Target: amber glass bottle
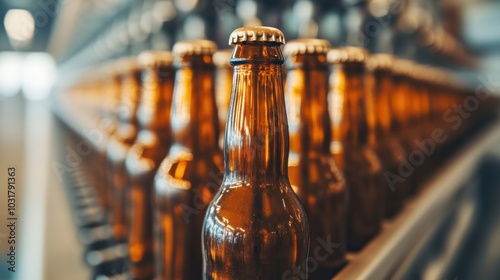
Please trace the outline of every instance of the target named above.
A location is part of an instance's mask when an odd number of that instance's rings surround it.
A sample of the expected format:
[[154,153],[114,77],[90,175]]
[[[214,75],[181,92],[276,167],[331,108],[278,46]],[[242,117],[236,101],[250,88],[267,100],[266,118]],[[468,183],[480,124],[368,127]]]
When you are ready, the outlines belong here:
[[96,128],[87,132],[87,137],[91,140],[94,150],[88,162],[90,172],[92,173],[92,183],[95,187],[102,207],[106,210],[109,210],[109,191],[106,168],[107,158],[107,148],[110,138],[114,134],[117,125],[115,113],[119,100],[119,87],[116,62],[108,62],[100,67],[96,72],[99,87],[95,88],[101,104],[99,104],[100,111],[99,118],[96,123]]
[[142,86],[141,100],[137,113],[137,117],[140,129],[137,138],[126,159],[126,165],[130,183],[127,190],[128,238],[128,258],[130,279],[154,279],[153,226],[153,182],[154,176],[161,162],[165,157],[171,143],[170,120],[170,111],[172,99],[174,80],[174,73],[172,65],[172,57],[169,51],[147,51],[139,54],[138,61],[142,68]]
[[420,136],[416,121],[420,112],[419,103],[414,94],[415,88],[412,82],[411,73],[416,64],[414,62],[404,59],[395,59],[392,70],[393,74],[393,93],[390,101],[392,109],[394,113],[394,120],[392,130],[394,134],[400,139],[401,143],[405,150],[407,155],[406,168],[408,171],[401,174],[403,179],[409,182],[409,192],[414,192],[419,186],[421,177],[426,175],[425,171],[428,161],[424,154],[420,152],[420,148],[417,143]]
[[[312,253],[320,254],[317,271],[309,271],[310,275],[309,279],[322,279],[331,277],[345,262],[347,223],[348,195],[343,175],[335,163],[333,157],[329,151],[331,136],[327,102],[328,80],[329,67],[326,58],[330,45],[327,40],[311,39],[297,39],[286,44],[283,51],[286,58],[285,63],[287,70],[287,80],[285,92],[290,138],[290,148],[288,170],[291,185],[304,206],[309,221]],[[336,243],[333,250],[326,249],[321,246],[326,241]]]
[[368,127],[367,110],[365,100],[365,64],[367,57],[367,52],[363,48],[353,47],[344,47],[330,50],[327,56],[328,61],[332,64],[330,76],[330,86],[328,94],[329,111],[331,120],[332,138],[330,150],[339,166],[345,175],[350,197],[348,227],[348,248],[352,250],[358,250],[379,230],[383,216],[385,192],[380,160],[368,142]]
[[202,275],[201,234],[204,215],[207,207],[218,189],[223,170],[222,152],[218,146],[218,122],[215,98],[214,74],[215,70],[212,57],[216,49],[215,42],[204,40],[178,42],[173,46],[174,63],[176,73],[171,113],[173,143],[155,178],[155,196],[157,220],[154,224],[158,227],[156,233],[156,276],[160,279],[200,279]]
[[367,63],[368,73],[367,97],[369,128],[369,136],[370,142],[379,157],[383,167],[385,198],[385,215],[390,218],[400,211],[409,189],[409,180],[401,176],[399,169],[404,163],[406,156],[406,152],[398,139],[391,132],[392,123],[394,120],[390,104],[391,97],[393,93],[391,70],[393,59],[392,55],[384,54],[373,54],[369,59]]
[[225,134],[226,120],[227,119],[230,102],[232,84],[233,72],[233,68],[229,61],[231,57],[232,53],[232,49],[225,50],[221,50],[216,52],[213,57],[214,63],[216,66],[216,73],[215,77],[216,81],[216,101],[218,113],[219,125],[220,130],[219,137],[219,145],[223,150],[224,134]]
[[284,36],[280,30],[269,27],[247,27],[237,29],[231,34],[229,43],[235,47],[231,60],[234,70],[231,103],[226,127],[224,155],[225,172],[221,188],[210,205],[206,215],[203,230],[204,279],[289,279],[296,272],[307,275],[307,267],[303,264],[307,261],[309,242],[309,229],[306,215],[288,180],[288,128],[283,91],[282,72],[283,57],[280,47],[284,42]]
[[108,182],[110,189],[109,198],[112,229],[116,240],[121,241],[125,241],[127,232],[126,223],[126,196],[128,181],[125,164],[126,157],[137,136],[138,130],[138,124],[136,115],[140,97],[140,70],[137,58],[133,57],[123,58],[116,67],[119,67],[121,72],[120,79],[120,103],[117,109],[118,126],[109,143],[107,149],[107,167]]

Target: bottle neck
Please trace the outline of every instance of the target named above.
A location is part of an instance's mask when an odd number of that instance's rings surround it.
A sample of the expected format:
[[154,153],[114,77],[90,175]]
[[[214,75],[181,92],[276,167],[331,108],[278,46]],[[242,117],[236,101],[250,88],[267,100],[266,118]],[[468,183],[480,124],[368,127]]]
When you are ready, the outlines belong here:
[[373,115],[375,127],[375,132],[378,139],[383,138],[389,135],[391,131],[393,124],[392,112],[390,104],[391,95],[393,92],[392,83],[390,73],[381,71],[376,71],[373,75]]
[[232,67],[218,67],[216,73],[216,97],[217,105],[219,120],[221,127],[225,127],[225,123],[227,118],[230,102],[232,83],[232,75],[233,71]]
[[[253,54],[246,53],[248,46],[237,45],[231,61],[234,65],[232,97],[226,126],[224,155],[225,159],[225,168],[226,178],[236,177],[240,180],[249,182],[257,180],[274,181],[287,178],[288,152],[288,127],[284,100],[282,78],[282,68],[280,63],[270,61],[246,60],[238,58],[251,58]],[[273,46],[261,45],[257,50],[259,54],[275,54],[278,62],[283,60],[279,46]]]
[[152,66],[143,70],[142,75],[142,90],[141,99],[137,114],[140,129],[150,131],[157,135],[165,135],[170,133],[170,112],[172,101],[174,78],[173,68],[165,66]]
[[404,126],[408,124],[408,118],[410,113],[407,95],[408,95],[410,89],[409,85],[403,77],[398,76],[393,78],[393,91],[390,100],[391,111],[393,112],[392,132],[398,133],[403,130]]
[[140,99],[141,92],[140,85],[140,71],[134,71],[133,73],[127,74],[121,77],[120,88],[120,100],[119,105],[117,109],[118,129],[120,131],[128,131],[127,134],[132,133],[132,134],[137,132],[138,124],[137,115],[137,111]]
[[328,95],[328,100],[332,131],[332,140],[330,150],[334,153],[343,153],[346,147],[353,147],[362,146],[368,144],[368,125],[366,113],[365,94],[366,93],[363,80],[364,78],[364,64],[337,64],[333,66],[330,76],[330,87]]
[[[302,61],[296,62],[288,69],[286,90],[285,97],[287,106],[288,120],[290,135],[290,152],[301,154],[307,154],[311,152],[323,153],[327,153],[331,138],[327,99],[328,77],[328,67],[325,61],[324,55],[311,55],[310,59],[304,58]],[[318,56],[322,56],[323,62],[318,61]],[[293,57],[290,59],[297,59],[297,57]],[[316,57],[316,61],[312,60]]]
[[[213,150],[218,149],[217,140],[219,128],[217,118],[217,111],[215,103],[213,67],[211,63],[211,56],[199,56],[191,58],[191,64],[183,63],[176,70],[174,91],[171,112],[171,123],[173,140],[174,144],[180,145],[190,150],[194,153],[211,153]],[[210,63],[206,63],[207,59]]]

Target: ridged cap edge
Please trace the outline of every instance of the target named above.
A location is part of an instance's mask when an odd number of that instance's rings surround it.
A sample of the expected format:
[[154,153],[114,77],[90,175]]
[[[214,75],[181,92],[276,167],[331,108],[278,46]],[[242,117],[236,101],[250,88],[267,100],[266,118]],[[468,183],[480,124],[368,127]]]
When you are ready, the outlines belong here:
[[232,32],[229,38],[229,45],[247,42],[267,42],[276,43],[280,45],[285,43],[285,38],[283,33],[279,29],[271,27],[263,26],[254,26],[250,27],[242,27],[237,29]]

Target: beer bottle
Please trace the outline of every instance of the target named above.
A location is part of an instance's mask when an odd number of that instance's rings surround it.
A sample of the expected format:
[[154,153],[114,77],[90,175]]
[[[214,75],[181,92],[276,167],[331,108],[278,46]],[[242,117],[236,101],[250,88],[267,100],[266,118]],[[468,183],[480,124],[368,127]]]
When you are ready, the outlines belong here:
[[118,73],[117,62],[113,61],[106,64],[101,68],[101,90],[100,94],[104,99],[102,111],[102,117],[98,124],[98,132],[101,136],[95,136],[95,157],[92,166],[97,179],[95,183],[101,202],[103,208],[108,211],[110,210],[109,193],[110,188],[107,175],[107,150],[111,137],[113,137],[117,127],[116,111],[119,105],[120,95],[120,85]]
[[139,55],[138,60],[142,70],[142,89],[140,105],[137,111],[137,116],[140,132],[126,159],[126,166],[130,184],[127,193],[127,208],[129,232],[128,237],[128,252],[129,272],[132,279],[154,279],[153,228],[153,182],[154,176],[161,162],[165,157],[171,144],[170,121],[170,108],[172,100],[174,77],[171,54],[167,51],[145,51]]
[[326,56],[331,65],[330,84],[328,95],[329,112],[331,120],[332,138],[330,149],[340,169],[344,172],[349,193],[348,230],[348,250],[358,250],[373,236],[379,231],[383,214],[385,192],[380,160],[368,142],[368,129],[365,99],[365,65],[367,54],[365,49],[357,47],[343,47],[330,50]]
[[219,132],[215,96],[214,76],[215,68],[212,57],[217,48],[214,42],[205,40],[196,40],[192,41],[180,41],[173,46],[174,65],[176,72],[174,90],[171,112],[171,122],[173,142],[155,177],[155,213],[157,217],[156,225],[156,276],[160,279],[200,279],[202,274],[201,234],[204,215],[207,207],[218,189],[223,168],[222,153],[218,145]]
[[108,165],[107,172],[110,189],[110,199],[111,221],[115,239],[119,241],[125,241],[126,237],[126,195],[128,180],[125,164],[126,156],[136,139],[138,129],[138,125],[136,116],[140,94],[140,70],[136,57],[128,57],[121,60],[117,66],[121,69],[120,80],[120,105],[118,106],[117,113],[118,124],[115,133],[109,142],[107,151]]
[[[432,140],[432,132],[435,127],[429,123],[430,105],[428,87],[426,83],[425,78],[421,71],[426,71],[426,67],[416,63],[411,72],[412,96],[410,102],[414,104],[415,110],[413,127],[415,136],[413,142],[418,141],[420,145],[415,144],[414,148],[419,149],[413,153],[423,152],[424,157],[421,168],[417,168],[414,179],[415,181],[414,188],[410,188],[409,193],[414,195],[432,174],[434,167],[432,167],[432,158],[434,150],[437,148],[438,144]],[[418,159],[413,154],[413,163]]]
[[231,93],[232,82],[233,68],[229,61],[231,57],[232,52],[231,48],[227,50],[221,50],[216,52],[213,57],[214,63],[217,67],[215,76],[216,82],[216,99],[218,114],[220,132],[219,135],[219,146],[223,149],[224,136],[230,101]]
[[[283,51],[286,58],[285,63],[287,70],[287,85],[285,91],[290,137],[290,149],[288,167],[290,182],[305,209],[310,225],[311,248],[321,248],[322,256],[327,255],[318,260],[319,268],[316,272],[310,271],[310,279],[322,279],[330,278],[345,262],[347,223],[348,196],[343,175],[335,163],[333,157],[329,151],[331,135],[327,101],[328,81],[328,74],[329,70],[326,55],[330,45],[328,41],[317,39],[297,39],[286,44]],[[335,248],[327,251],[321,246],[326,241],[335,243]]]
[[367,100],[369,127],[369,137],[371,145],[375,147],[375,151],[379,157],[384,170],[383,174],[384,176],[385,208],[384,212],[386,217],[391,217],[398,213],[402,207],[409,188],[409,181],[399,173],[399,168],[404,162],[407,154],[399,141],[391,132],[391,128],[393,120],[393,114],[390,104],[391,95],[393,94],[391,70],[393,59],[392,55],[384,54],[373,54],[368,60],[367,67],[370,71],[368,78],[369,83],[367,86]]
[[232,93],[230,108],[226,126],[224,156],[225,171],[221,188],[211,203],[206,214],[203,229],[204,279],[293,279],[293,275],[298,273],[303,277],[307,277],[307,269],[305,265],[308,256],[309,238],[309,228],[306,215],[288,180],[288,129],[283,92],[282,73],[283,56],[280,47],[284,42],[283,33],[275,28],[260,26],[237,28],[230,36],[229,43],[235,47],[230,61],[234,68]]
[[394,120],[392,130],[395,135],[401,140],[401,143],[405,150],[407,155],[405,172],[399,174],[405,180],[409,181],[409,192],[414,192],[418,187],[420,181],[417,179],[427,175],[424,171],[426,168],[426,159],[425,154],[421,152],[421,148],[416,143],[419,136],[415,123],[415,119],[418,114],[418,101],[413,97],[414,86],[411,79],[411,72],[416,64],[408,60],[399,58],[394,60],[393,69],[393,82],[394,90],[390,102],[391,109],[394,113]]

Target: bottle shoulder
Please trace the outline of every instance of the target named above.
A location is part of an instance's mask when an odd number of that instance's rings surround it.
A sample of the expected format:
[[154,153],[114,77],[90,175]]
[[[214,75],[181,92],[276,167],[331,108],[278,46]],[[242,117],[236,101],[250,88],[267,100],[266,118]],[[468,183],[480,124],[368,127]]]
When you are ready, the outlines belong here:
[[155,187],[159,194],[167,192],[177,192],[185,190],[190,190],[194,188],[203,188],[208,186],[213,189],[217,189],[220,185],[222,174],[223,174],[222,155],[219,150],[214,150],[213,153],[208,153],[204,156],[196,155],[185,149],[181,149],[173,145],[167,155],[162,161],[155,177]]
[[306,193],[313,193],[320,196],[324,195],[328,196],[346,193],[346,183],[344,175],[335,162],[333,156],[326,154],[319,154],[317,155],[313,155],[301,157],[297,162],[289,161],[288,171],[290,182],[293,188],[300,197]]
[[286,182],[281,182],[281,186],[273,185],[262,183],[259,185],[240,184],[236,182],[229,182],[225,180],[221,187],[221,189],[213,201],[207,213],[207,219],[213,219],[224,222],[233,228],[250,229],[264,229],[270,231],[268,232],[279,230],[285,231],[292,226],[294,229],[305,227],[307,220],[305,213],[298,199]]
[[350,170],[361,175],[362,173],[376,174],[382,172],[382,164],[379,156],[374,148],[368,145],[353,147],[346,147],[342,155],[341,156],[345,162],[345,173]]

